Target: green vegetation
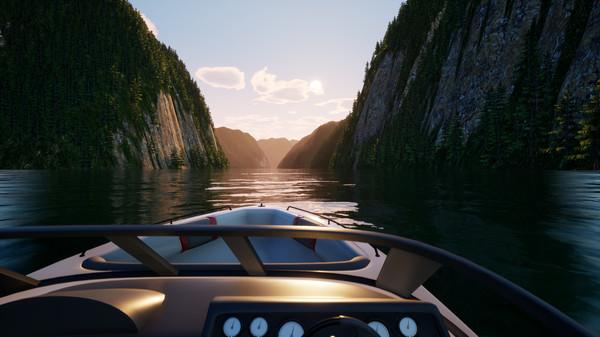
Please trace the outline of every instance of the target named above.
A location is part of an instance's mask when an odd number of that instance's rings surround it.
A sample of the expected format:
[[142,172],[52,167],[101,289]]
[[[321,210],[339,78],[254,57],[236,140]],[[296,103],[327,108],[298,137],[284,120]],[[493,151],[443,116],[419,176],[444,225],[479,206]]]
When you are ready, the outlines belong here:
[[[446,113],[446,122],[436,130],[428,130],[425,126],[425,117],[430,110],[438,89],[442,66],[448,57],[450,45],[462,26],[462,47],[459,51],[457,64],[460,68],[463,52],[480,0],[428,1],[408,0],[400,9],[398,16],[391,22],[383,40],[377,43],[374,54],[366,70],[363,89],[358,94],[330,164],[335,167],[377,167],[396,168],[408,166],[437,166],[442,165],[495,167],[600,168],[600,127],[598,113],[598,86],[589,102],[578,102],[567,94],[561,97],[560,92],[586,27],[593,2],[582,0],[575,0],[574,8],[566,27],[560,57],[553,63],[548,55],[541,55],[538,45],[550,6],[551,0],[542,0],[540,10],[523,39],[521,55],[514,71],[513,82],[510,88],[497,87],[489,89],[475,130],[466,130],[464,124],[466,117],[455,111]],[[378,66],[385,55],[396,56],[399,52],[404,57],[396,89],[394,104],[401,98],[399,109],[379,134],[366,141],[357,152],[353,150],[358,117],[363,108]],[[504,14],[509,19],[513,13],[514,1],[508,1]],[[483,13],[484,26],[490,15],[489,3]],[[479,48],[483,35],[483,28],[476,33]],[[435,33],[428,37],[428,31],[437,26]]]
[[590,101],[583,110],[583,116],[579,123],[580,125],[576,138],[578,142],[577,152],[571,157],[580,166],[595,169],[600,169],[600,79],[594,88],[594,93]]
[[559,168],[563,169],[570,168],[572,164],[572,157],[577,148],[577,141],[576,137],[578,129],[578,125],[576,121],[577,109],[577,105],[575,101],[570,95],[566,95],[555,108],[555,121],[553,129],[548,134],[548,140],[549,146],[543,150],[543,153],[548,156],[548,160],[553,163],[556,163]]
[[[140,16],[126,0],[54,1],[8,0],[3,3],[0,12],[0,29],[4,42],[0,49],[0,167],[9,168],[95,167],[110,167],[115,165],[113,145],[122,152],[130,165],[139,165],[140,142],[150,123],[156,122],[156,101],[160,91],[170,94],[182,110],[191,113],[205,150],[193,149],[192,165],[217,167],[226,165],[226,160],[212,138],[212,122],[208,108],[198,88],[174,50],[159,42],[148,30]],[[156,152],[155,144],[151,144],[151,154]]]
[[170,156],[169,168],[174,169],[178,169],[182,167],[184,163],[184,162],[179,151],[175,148],[174,147],[171,151]]

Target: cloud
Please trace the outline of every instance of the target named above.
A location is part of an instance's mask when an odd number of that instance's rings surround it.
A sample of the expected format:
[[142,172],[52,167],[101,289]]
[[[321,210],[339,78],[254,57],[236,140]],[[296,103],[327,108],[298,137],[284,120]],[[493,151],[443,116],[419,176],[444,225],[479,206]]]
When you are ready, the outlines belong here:
[[331,99],[323,102],[321,102],[314,105],[321,107],[322,106],[335,105],[335,109],[328,112],[331,114],[348,113],[351,109],[351,103],[352,103],[354,99],[352,98],[339,98],[335,99]]
[[156,37],[158,37],[159,31],[155,24],[143,13],[140,13],[142,18],[146,25],[149,31]]
[[195,73],[196,77],[203,82],[213,87],[220,88],[240,90],[245,89],[245,74],[236,67],[201,67]]
[[254,90],[259,96],[255,100],[268,103],[279,104],[296,103],[306,101],[310,94],[320,95],[324,93],[319,81],[319,86],[311,85],[308,81],[300,79],[284,80],[278,80],[276,75],[268,72],[266,67],[253,74],[251,81],[252,86]]

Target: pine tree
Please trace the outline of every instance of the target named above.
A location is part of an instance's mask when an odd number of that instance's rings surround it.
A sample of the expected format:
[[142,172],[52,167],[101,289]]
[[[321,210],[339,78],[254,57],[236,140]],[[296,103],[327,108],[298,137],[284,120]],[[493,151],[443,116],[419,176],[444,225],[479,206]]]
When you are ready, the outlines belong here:
[[170,157],[169,168],[173,169],[177,169],[181,168],[184,164],[184,162],[179,152],[176,148],[173,148],[171,152]]
[[580,122],[580,129],[577,134],[578,148],[578,152],[574,157],[582,167],[591,168],[595,170],[600,169],[600,81],[599,79],[594,87],[590,101],[585,106],[583,110],[583,117]]
[[464,135],[462,127],[459,118],[458,114],[455,113],[448,126],[448,130],[447,137],[446,141],[448,150],[448,162],[452,165],[457,165],[461,162],[464,150]]
[[550,162],[553,166],[557,166],[562,169],[569,168],[572,162],[571,158],[577,147],[577,135],[578,125],[576,121],[577,105],[574,99],[568,93],[555,108],[555,117],[554,128],[549,133],[549,146],[543,150],[543,153],[550,157]]
[[506,107],[505,90],[501,87],[489,91],[486,97],[478,134],[482,147],[480,157],[480,162],[485,166],[495,167],[502,166],[505,157],[506,143],[504,126],[505,122],[504,114]]

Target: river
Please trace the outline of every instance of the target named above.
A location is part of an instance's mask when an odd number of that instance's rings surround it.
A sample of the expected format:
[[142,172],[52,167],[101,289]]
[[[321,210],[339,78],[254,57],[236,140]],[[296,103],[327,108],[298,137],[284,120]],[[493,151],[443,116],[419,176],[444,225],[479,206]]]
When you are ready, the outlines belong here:
[[[293,205],[328,215],[346,224],[364,229],[388,232],[424,241],[468,258],[504,276],[557,307],[596,333],[600,335],[600,172],[517,171],[431,172],[417,171],[344,173],[306,170],[232,170],[221,171],[172,170],[148,171],[0,171],[0,226],[114,223],[152,223],[184,213],[208,210],[224,206],[256,205],[261,202],[270,205]],[[442,271],[425,284],[477,329],[490,332],[494,325],[502,325],[520,315],[512,314],[499,320],[512,307],[490,295],[486,290],[450,271]],[[26,273],[98,243],[94,241],[5,240],[0,243],[0,265]]]

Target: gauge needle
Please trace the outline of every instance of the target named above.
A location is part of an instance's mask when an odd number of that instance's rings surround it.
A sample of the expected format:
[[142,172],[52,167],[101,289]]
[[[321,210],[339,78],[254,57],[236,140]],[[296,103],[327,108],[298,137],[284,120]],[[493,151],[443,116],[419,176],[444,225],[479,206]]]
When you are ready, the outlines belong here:
[[291,332],[290,337],[293,337],[294,333],[295,327],[293,327]]

